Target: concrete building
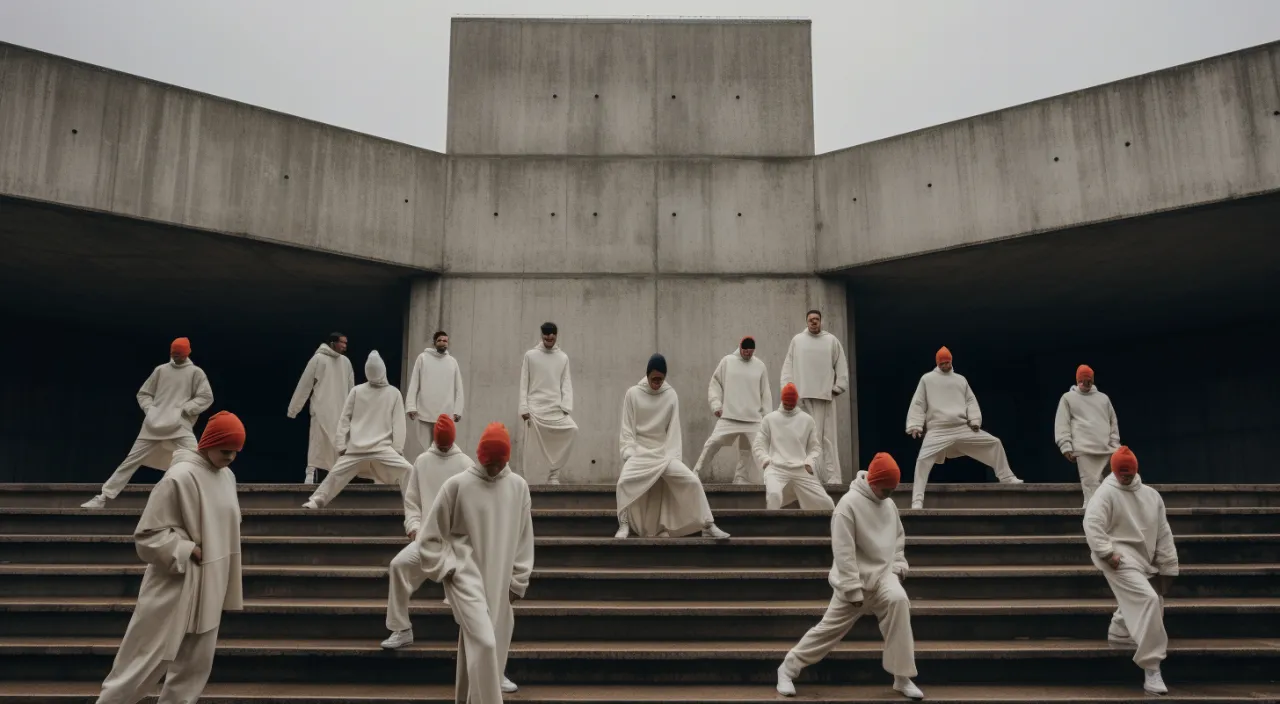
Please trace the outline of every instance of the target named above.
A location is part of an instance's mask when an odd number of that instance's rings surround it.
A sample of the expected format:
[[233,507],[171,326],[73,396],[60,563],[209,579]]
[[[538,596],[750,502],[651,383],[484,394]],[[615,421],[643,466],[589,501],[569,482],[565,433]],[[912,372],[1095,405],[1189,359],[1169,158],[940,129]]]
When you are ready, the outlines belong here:
[[[681,395],[686,458],[693,458],[713,424],[704,391],[717,360],[753,333],[775,380],[788,340],[815,306],[847,347],[856,382],[838,408],[845,479],[877,450],[890,450],[909,468],[917,446],[902,433],[909,396],[938,346],[948,344],[983,404],[987,428],[1004,439],[1016,471],[1030,481],[1074,481],[1051,441],[1053,412],[1078,363],[1090,363],[1118,408],[1123,438],[1161,481],[1262,481],[1280,448],[1280,368],[1271,363],[1280,300],[1280,42],[821,156],[814,155],[810,35],[808,22],[457,19],[452,27],[447,154],[414,148],[0,43],[0,298],[6,321],[0,424],[0,481],[91,481],[107,475],[141,420],[132,395],[175,335],[188,335],[215,391],[215,409],[230,408],[245,417],[251,441],[237,467],[242,481],[297,479],[305,459],[306,423],[283,418],[296,376],[328,331],[347,332],[358,378],[368,349],[379,348],[398,382],[436,328],[449,331],[468,389],[459,443],[470,449],[490,419],[518,427],[515,386],[522,352],[536,344],[538,324],[554,319],[573,365],[580,439],[564,478],[571,482],[611,482],[618,472],[617,435],[621,396],[655,350],[668,355],[671,381]],[[979,479],[982,469],[962,462],[935,478]],[[728,480],[732,453],[724,453],[715,476]]]

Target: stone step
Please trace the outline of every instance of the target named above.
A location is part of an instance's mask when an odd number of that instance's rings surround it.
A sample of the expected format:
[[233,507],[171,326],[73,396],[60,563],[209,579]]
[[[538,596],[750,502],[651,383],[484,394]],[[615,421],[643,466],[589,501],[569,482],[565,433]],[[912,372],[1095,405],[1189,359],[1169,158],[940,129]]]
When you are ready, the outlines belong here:
[[[832,559],[829,537],[735,537],[724,541],[700,538],[656,539],[597,537],[536,537],[536,565],[543,567],[749,567],[764,564],[780,568],[829,567]],[[906,557],[912,566],[1091,564],[1086,540],[1082,535],[1068,536],[908,536]],[[408,543],[404,537],[334,537],[250,536],[242,538],[242,560],[245,565],[384,566]],[[0,563],[73,564],[138,564],[134,540],[128,535],[0,535]],[[1195,534],[1176,536],[1180,561],[1193,564],[1280,563],[1280,534]]]
[[[535,568],[528,600],[677,601],[763,601],[780,599],[827,600],[831,594],[827,581],[828,568],[784,569],[769,567],[719,568]],[[1106,599],[1112,596],[1105,580],[1095,567],[1083,565],[1057,566],[977,566],[913,568],[905,586],[913,599]],[[386,599],[387,589],[386,567],[245,566],[244,587],[246,598],[345,599]],[[0,564],[0,580],[8,597],[135,597],[145,568],[139,564],[124,565],[70,564]],[[1253,598],[1274,596],[1280,563],[1248,565],[1183,565],[1169,595],[1173,598]],[[428,581],[417,593],[421,599],[443,598],[441,587]]]
[[[747,601],[556,601],[532,599],[516,603],[515,641],[638,640],[796,640],[822,618],[827,600]],[[1104,636],[1116,604],[1110,599],[914,599],[911,606],[913,635],[920,640],[1096,639]],[[277,638],[282,634],[304,639],[342,638],[381,641],[385,636],[386,599],[250,599],[242,612],[225,613],[219,635],[227,639]],[[127,627],[135,600],[123,598],[41,598],[1,597],[0,638],[57,636],[120,637]],[[1164,607],[1167,631],[1182,638],[1210,637],[1228,632],[1234,637],[1267,638],[1280,632],[1280,597],[1231,599],[1170,598]],[[425,641],[452,641],[458,634],[450,609],[437,600],[414,600],[409,608],[417,639]],[[851,640],[880,640],[875,618],[861,619],[847,638]]]
[[[906,535],[1082,535],[1083,510],[1079,509],[907,509],[900,512]],[[299,508],[243,509],[243,536],[403,536],[403,512],[399,509],[326,509],[314,512]],[[141,508],[115,508],[93,511],[76,508],[15,508],[0,508],[0,531],[11,534],[131,535],[141,514]],[[715,514],[719,526],[738,537],[830,536],[830,514],[816,511],[745,509],[726,509]],[[1210,508],[1167,509],[1168,518],[1175,534],[1234,533],[1280,533],[1280,507]],[[610,537],[618,526],[613,509],[536,509],[533,516],[535,533],[540,536]]]
[[[996,483],[940,483],[935,480],[929,484],[928,508],[1080,508],[1082,498],[1079,483],[1004,485]],[[1156,484],[1168,507],[1238,507],[1263,506],[1280,507],[1280,484]],[[100,491],[100,484],[74,483],[70,484],[0,484],[0,507],[52,507],[75,508]],[[610,509],[616,505],[613,484],[554,485],[531,485],[534,508],[585,508]],[[315,488],[300,484],[239,484],[242,508],[264,508],[301,505]],[[350,485],[334,502],[333,508],[394,508],[402,503],[396,487],[358,483]],[[764,491],[761,485],[706,484],[705,489],[713,509],[764,508]],[[130,484],[110,506],[118,508],[142,507],[151,488],[149,484]],[[902,509],[910,506],[911,483],[905,483],[895,492],[894,499]],[[828,489],[836,501],[848,489],[846,485]],[[1074,471],[1064,463],[1063,477]]]
[[[606,685],[668,683],[720,685],[771,684],[777,665],[793,643],[789,640],[733,641],[606,641],[513,642],[507,665],[507,675],[523,685],[576,683]],[[213,680],[218,682],[315,683],[449,684],[454,681],[456,641],[424,641],[394,652],[383,651],[375,641],[364,639],[246,639],[220,638]],[[915,652],[922,684],[972,684],[998,681],[1005,684],[1059,684],[1073,681],[1136,684],[1141,677],[1131,661],[1133,649],[1097,640],[1014,640],[916,641]],[[0,637],[0,681],[28,680],[99,681],[111,667],[119,637]],[[1232,682],[1268,681],[1280,666],[1280,640],[1270,638],[1171,639],[1167,664],[1172,682],[1221,682],[1227,672]],[[887,679],[881,665],[880,641],[843,641],[824,661],[806,670],[798,684],[880,684]]]

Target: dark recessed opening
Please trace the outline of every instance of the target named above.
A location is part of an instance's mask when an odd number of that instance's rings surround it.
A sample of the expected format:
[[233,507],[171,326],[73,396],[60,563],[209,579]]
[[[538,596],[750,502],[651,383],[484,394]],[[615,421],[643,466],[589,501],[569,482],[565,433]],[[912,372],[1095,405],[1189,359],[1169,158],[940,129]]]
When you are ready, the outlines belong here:
[[672,94],[674,95],[671,95],[671,99],[676,99],[676,95]]
[[290,179],[288,174],[284,174],[283,178],[286,180]]
[[738,214],[737,212],[737,217],[742,217],[742,213],[740,211]]
[[1124,144],[1125,147],[1129,147],[1131,146],[1131,142],[1127,141]]
[[1059,162],[1059,158],[1058,157],[1054,157],[1053,160],[1055,162]]
[[932,183],[928,183],[927,186],[928,188],[932,188]]
[[736,95],[735,98],[736,99],[740,99],[740,95]]
[[676,212],[672,212],[671,215],[672,217],[676,217],[677,215],[677,213]]
[[551,213],[551,217],[555,217],[557,213],[553,212]]
[[404,199],[404,203],[409,203],[409,199],[405,198],[407,199]]
[[595,99],[599,99],[599,94],[595,94],[594,97]]
[[498,217],[499,213],[498,212],[494,212],[493,215],[494,217]]
[[1273,111],[1273,116],[1280,116],[1280,110],[1275,110],[1277,111]]
[[598,213],[596,212],[594,212],[592,213],[593,217],[597,217],[598,215]]
[[557,99],[558,98],[558,94],[553,94],[553,99]]
[[592,459],[591,462],[591,464],[596,464],[596,460],[594,459]]
[[78,130],[73,128],[71,131],[71,132],[73,135],[78,134]]

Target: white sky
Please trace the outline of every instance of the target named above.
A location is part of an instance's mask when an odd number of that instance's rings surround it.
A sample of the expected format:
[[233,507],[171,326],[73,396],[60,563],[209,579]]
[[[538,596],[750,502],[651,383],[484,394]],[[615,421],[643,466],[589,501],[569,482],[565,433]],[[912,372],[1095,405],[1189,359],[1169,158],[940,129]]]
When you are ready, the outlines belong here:
[[494,0],[116,0],[0,0],[0,39],[165,82],[435,150],[444,150],[450,19],[454,15],[781,16],[811,18],[813,35],[816,145],[820,153],[1280,39],[1280,0],[856,0],[813,2],[802,0],[543,0],[537,3]]

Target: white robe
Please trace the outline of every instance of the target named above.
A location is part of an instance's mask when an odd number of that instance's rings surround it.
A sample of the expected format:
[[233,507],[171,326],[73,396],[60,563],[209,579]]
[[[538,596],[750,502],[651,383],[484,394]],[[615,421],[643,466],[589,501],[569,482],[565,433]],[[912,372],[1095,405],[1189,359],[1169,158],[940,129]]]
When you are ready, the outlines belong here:
[[421,570],[433,581],[442,583],[460,630],[455,700],[460,704],[499,704],[502,700],[500,688],[514,626],[512,596],[524,597],[534,565],[534,542],[530,493],[526,482],[507,467],[491,478],[483,468],[475,466],[446,480],[418,536]]
[[1102,469],[1109,467],[1109,457],[1121,446],[1116,415],[1108,396],[1097,390],[1096,386],[1087,393],[1079,390],[1078,386],[1072,386],[1061,398],[1055,418],[1055,440],[1061,453],[1073,452],[1076,456],[1076,463],[1086,506],[1097,489],[1102,478]]
[[348,394],[355,385],[353,368],[347,357],[335,351],[327,344],[321,344],[307,365],[292,396],[287,413],[289,418],[295,418],[309,400],[310,426],[307,467],[331,470],[337,460],[336,439],[338,423]]
[[518,413],[522,418],[526,413],[531,417],[525,423],[526,430],[522,451],[521,471],[527,478],[530,473],[530,462],[527,454],[531,445],[536,446],[548,469],[548,480],[558,480],[559,472],[568,460],[576,440],[578,427],[570,415],[573,408],[573,392],[569,358],[558,346],[548,349],[540,342],[536,347],[526,352],[523,358],[519,383]]
[[767,509],[777,509],[798,501],[802,510],[833,510],[835,504],[824,487],[805,467],[814,468],[821,451],[815,424],[810,416],[797,408],[788,411],[781,407],[764,417],[760,430],[752,443],[756,463],[763,467]]
[[[137,604],[109,675],[104,682],[100,702],[133,702],[146,694],[166,671],[173,670],[160,701],[196,701],[208,677],[222,612],[243,610],[241,571],[240,517],[235,476],[229,468],[216,469],[196,451],[178,450],[174,464],[152,490],[134,535],[138,556],[148,564],[138,596]],[[192,560],[193,549],[198,546],[203,554],[198,562]]]
[[823,331],[815,335],[806,330],[793,337],[781,370],[780,384],[795,383],[799,395],[802,409],[814,418],[822,451],[821,460],[816,468],[822,481],[829,483],[841,483],[842,471],[839,465],[838,428],[833,399],[849,389],[849,374],[847,357],[842,345],[831,333]]
[[430,346],[416,358],[405,394],[404,406],[406,413],[417,413],[417,418],[414,426],[422,448],[428,448],[433,441],[433,428],[438,417],[443,414],[459,417],[463,416],[464,406],[463,380],[457,360],[446,351],[443,355]]
[[678,397],[675,390],[665,382],[657,392],[653,390],[645,378],[625,392],[621,416],[620,449],[623,465],[616,487],[617,507],[620,521],[628,523],[636,534],[642,537],[651,537],[666,532],[672,537],[680,537],[698,532],[715,522],[705,494],[698,477],[682,463],[682,439]]
[[708,401],[713,413],[720,413],[718,419],[692,470],[701,477],[705,464],[711,461],[720,448],[727,445],[738,444],[739,460],[735,469],[734,482],[740,484],[761,482],[760,471],[752,456],[751,443],[759,431],[761,419],[772,405],[772,394],[769,386],[767,368],[763,361],[754,355],[746,361],[738,350],[722,358],[711,378],[708,389]]

